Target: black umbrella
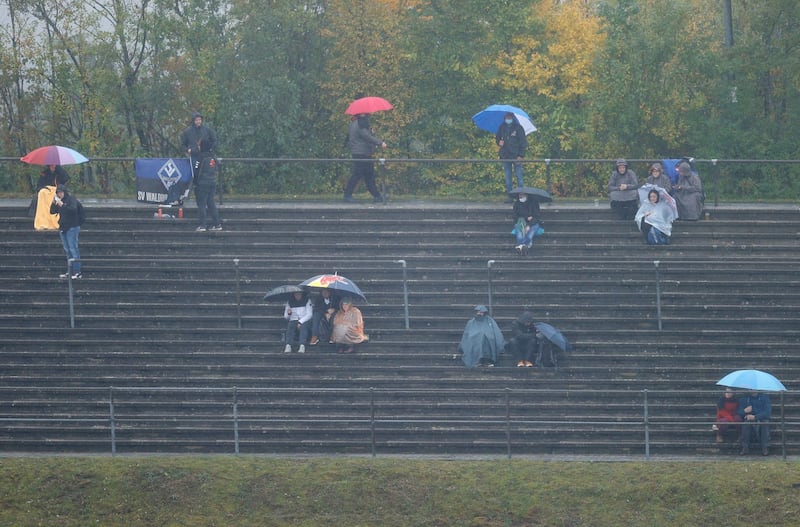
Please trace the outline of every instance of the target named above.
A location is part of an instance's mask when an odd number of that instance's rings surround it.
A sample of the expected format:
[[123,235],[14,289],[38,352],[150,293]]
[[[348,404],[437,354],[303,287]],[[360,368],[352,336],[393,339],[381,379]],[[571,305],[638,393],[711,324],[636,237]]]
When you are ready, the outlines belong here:
[[549,341],[561,350],[566,352],[571,351],[572,347],[566,337],[556,328],[546,323],[536,322],[534,325],[538,331]]
[[266,293],[263,299],[270,301],[282,302],[286,301],[296,292],[306,292],[302,287],[295,285],[283,285],[275,288]]
[[533,187],[518,187],[511,190],[508,194],[518,194],[522,193],[526,194],[533,199],[541,203],[545,203],[552,202],[552,198],[550,194],[545,190]]

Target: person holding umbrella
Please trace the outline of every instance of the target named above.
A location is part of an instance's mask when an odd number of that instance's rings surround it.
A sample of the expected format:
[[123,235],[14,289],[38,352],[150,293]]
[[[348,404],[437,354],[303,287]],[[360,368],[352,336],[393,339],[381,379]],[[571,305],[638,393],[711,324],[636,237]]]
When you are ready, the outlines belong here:
[[58,228],[58,215],[50,215],[50,206],[54,199],[56,188],[60,185],[66,185],[70,179],[63,167],[59,165],[46,165],[42,171],[37,181],[35,190],[36,194],[32,201],[30,209],[33,213],[34,218],[34,228],[37,230],[53,230]]
[[752,434],[755,433],[759,441],[764,456],[769,455],[769,444],[770,436],[769,421],[771,417],[771,402],[769,396],[765,393],[753,391],[750,394],[740,399],[738,414],[743,422],[740,439],[741,443],[741,449],[739,455],[745,455],[749,454],[750,444]]
[[510,204],[513,200],[511,193],[513,187],[512,178],[512,165],[515,174],[518,187],[524,187],[523,176],[523,169],[521,161],[525,154],[527,147],[527,140],[525,131],[513,112],[506,112],[503,121],[497,130],[495,137],[496,143],[499,148],[499,158],[503,160],[503,166],[505,177],[505,183],[507,198],[506,202]]
[[313,306],[305,291],[295,291],[285,304],[284,317],[287,321],[286,342],[284,353],[292,353],[292,344],[299,344],[298,353],[305,353],[305,346],[309,341],[311,330],[311,322],[313,314]]
[[344,188],[344,202],[354,203],[353,193],[358,183],[362,178],[375,203],[383,203],[383,197],[376,186],[374,165],[372,159],[377,145],[385,149],[387,146],[386,142],[376,137],[371,130],[369,120],[369,113],[360,113],[353,116],[348,129],[347,144],[350,150],[353,162],[351,175]]

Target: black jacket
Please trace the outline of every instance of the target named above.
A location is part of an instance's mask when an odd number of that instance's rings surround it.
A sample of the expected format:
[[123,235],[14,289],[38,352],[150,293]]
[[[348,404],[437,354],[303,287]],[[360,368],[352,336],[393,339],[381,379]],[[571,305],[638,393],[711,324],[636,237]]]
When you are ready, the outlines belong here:
[[515,159],[518,157],[524,157],[527,146],[527,139],[523,128],[516,119],[510,124],[502,123],[498,129],[496,136],[496,141],[498,145],[501,140],[505,143],[500,147],[499,154],[500,159]]
[[[528,197],[527,201],[523,202],[515,200],[513,207],[513,211],[514,221],[520,218],[524,218],[527,224],[531,225],[535,223],[539,223],[540,208],[538,202],[532,198]],[[529,216],[533,218],[532,220],[528,220]]]
[[60,214],[59,219],[59,230],[62,232],[66,232],[75,227],[79,227],[80,223],[78,211],[79,204],[77,198],[70,194],[65,192],[62,200],[63,204],[60,208],[55,202],[51,204],[50,211],[51,214]]

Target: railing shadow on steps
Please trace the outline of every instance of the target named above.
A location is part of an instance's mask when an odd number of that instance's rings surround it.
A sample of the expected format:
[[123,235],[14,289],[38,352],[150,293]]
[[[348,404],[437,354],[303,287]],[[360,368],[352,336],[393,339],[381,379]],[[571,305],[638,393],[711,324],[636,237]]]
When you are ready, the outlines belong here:
[[[193,434],[214,436],[204,444],[202,440],[190,450],[194,452],[208,451],[240,455],[243,444],[269,454],[270,435],[317,434],[313,440],[295,440],[298,451],[288,453],[303,454],[314,448],[325,453],[393,454],[393,437],[405,430],[412,430],[416,438],[427,434],[453,432],[460,438],[458,443],[443,437],[435,445],[441,455],[465,454],[464,449],[504,451],[504,456],[525,455],[524,447],[533,442],[540,448],[559,449],[564,439],[557,434],[580,430],[584,446],[608,441],[606,434],[626,437],[617,447],[628,454],[638,451],[647,460],[652,459],[651,446],[658,443],[653,436],[668,436],[672,442],[700,429],[711,430],[716,421],[681,420],[674,401],[687,395],[706,396],[711,401],[719,392],[650,390],[543,390],[500,387],[496,389],[408,390],[369,388],[243,388],[123,387],[97,388],[54,387],[31,389],[41,398],[51,389],[59,399],[69,393],[74,400],[91,401],[92,409],[107,405],[107,416],[94,409],[91,416],[80,417],[77,402],[68,415],[39,417],[4,415],[0,420],[5,429],[3,441],[14,443],[14,434],[24,434],[25,426],[38,427],[52,425],[51,433],[59,435],[66,424],[72,433],[92,435],[107,433],[107,440],[95,440],[88,448],[95,453],[125,454],[119,448],[136,444],[143,451],[184,452],[186,437]],[[543,395],[588,400],[610,393],[630,395],[630,408],[639,407],[639,413],[632,409],[624,415],[599,414],[595,417],[569,418],[543,414],[541,403],[536,403]],[[459,398],[486,400],[488,405],[478,416],[392,416],[389,411],[397,400],[423,398],[429,406],[446,406]],[[338,415],[302,415],[271,409],[288,400],[305,405],[303,395],[350,401]],[[786,419],[785,396],[796,397],[794,392],[779,392],[780,417],[772,420],[772,435],[780,434],[781,459],[787,460],[787,435],[800,433],[800,421]],[[340,432],[349,428],[352,432],[349,447],[343,448],[341,439],[327,434],[332,428]],[[39,427],[36,439],[25,443],[35,451],[35,441],[51,442]],[[239,435],[246,428],[251,437],[244,442]],[[728,423],[733,429],[745,423]],[[414,449],[415,438],[407,442]],[[165,398],[175,406],[170,410]]]

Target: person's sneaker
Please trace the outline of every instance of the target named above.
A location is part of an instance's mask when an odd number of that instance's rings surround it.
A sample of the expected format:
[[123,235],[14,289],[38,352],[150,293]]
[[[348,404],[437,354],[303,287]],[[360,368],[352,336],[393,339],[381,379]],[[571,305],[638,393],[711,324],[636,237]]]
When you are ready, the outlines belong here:
[[172,207],[179,207],[183,205],[183,201],[181,200],[176,200],[168,204]]
[[347,203],[355,203],[355,199],[351,196],[344,196],[343,201]]
[[71,278],[74,280],[76,279],[80,279],[82,278],[82,274],[80,273],[74,273]]
[[712,424],[711,430],[716,432],[717,431],[720,429],[718,427],[715,423],[713,426]]
[[517,362],[517,366],[518,368],[526,366],[525,365],[525,361],[520,360],[520,361]]
[[198,226],[195,230],[195,232],[206,232],[207,230],[205,226]]
[[517,245],[515,249],[517,253],[521,255],[523,253],[524,245]]
[[305,353],[305,345],[303,345],[301,344],[298,349],[298,353]]
[[223,230],[222,225],[215,225],[217,226],[210,227],[210,229],[208,230],[215,231],[221,231]]
[[284,349],[284,353],[291,353],[292,350],[291,345],[289,345],[287,344]]
[[767,447],[763,447],[762,450],[762,455],[764,456],[768,456],[769,454],[769,448]]
[[749,448],[747,447],[742,447],[742,448],[739,453],[740,456],[743,456],[749,454]]
[[529,361],[524,361],[524,366],[527,367],[533,367],[533,363],[532,363]]
[[63,273],[59,275],[59,278],[64,279],[66,279],[70,277],[70,274],[68,273]]
[[319,342],[319,338],[316,336],[312,336],[309,343],[310,346],[314,346],[318,344]]

